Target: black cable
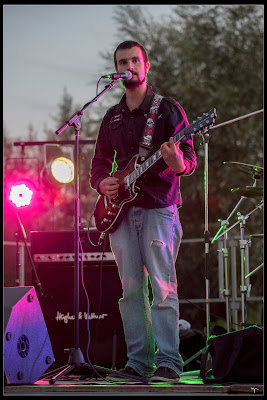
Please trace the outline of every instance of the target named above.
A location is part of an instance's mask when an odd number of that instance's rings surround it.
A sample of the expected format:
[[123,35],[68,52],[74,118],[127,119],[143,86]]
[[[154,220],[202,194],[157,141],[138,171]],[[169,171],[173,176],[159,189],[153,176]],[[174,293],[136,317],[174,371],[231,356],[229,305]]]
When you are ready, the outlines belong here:
[[[91,339],[90,328],[89,323],[90,303],[88,294],[85,286],[84,279],[84,273],[83,254],[83,250],[80,239],[79,237],[79,243],[81,251],[82,258],[81,265],[81,281],[84,292],[86,297],[87,303],[87,329],[88,339],[86,352],[87,360],[89,365],[97,376],[108,383],[116,384],[115,383],[106,379],[96,370],[91,361],[89,355],[89,350]],[[100,282],[100,297],[99,308],[100,310],[102,291],[102,273],[101,271]],[[101,263],[100,267],[102,272],[103,258],[104,260],[104,252],[105,246],[104,244],[103,250]]]

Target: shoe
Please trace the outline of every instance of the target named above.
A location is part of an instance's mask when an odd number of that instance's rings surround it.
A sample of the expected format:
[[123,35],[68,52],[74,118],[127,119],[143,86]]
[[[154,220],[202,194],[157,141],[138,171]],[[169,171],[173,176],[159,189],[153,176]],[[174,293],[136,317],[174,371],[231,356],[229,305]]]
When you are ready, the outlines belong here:
[[174,383],[179,382],[180,377],[179,376],[175,371],[170,368],[166,367],[159,367],[154,374],[150,379],[150,382],[170,382]]
[[[134,382],[138,381],[138,378],[145,378],[131,367],[127,366],[125,368],[120,370],[118,373],[115,371],[114,370],[114,374],[115,375],[111,374],[107,376],[106,375],[106,379],[111,381],[118,382]],[[121,374],[123,374],[132,375],[127,377],[120,375]],[[135,378],[136,376],[136,380]]]

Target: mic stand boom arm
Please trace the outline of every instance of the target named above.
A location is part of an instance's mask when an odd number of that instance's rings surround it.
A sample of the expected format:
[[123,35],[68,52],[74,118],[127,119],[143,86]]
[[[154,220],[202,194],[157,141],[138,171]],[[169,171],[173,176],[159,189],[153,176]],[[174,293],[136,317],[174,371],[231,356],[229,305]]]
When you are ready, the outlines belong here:
[[106,85],[102,92],[99,93],[94,99],[89,102],[85,104],[81,110],[74,113],[66,122],[66,123],[61,126],[55,133],[58,134],[62,133],[68,126],[72,126],[73,125],[75,126],[76,123],[79,123],[80,117],[84,114],[84,110],[93,103],[97,101],[99,97],[100,97],[107,91],[113,87],[118,82],[114,80],[107,85]]

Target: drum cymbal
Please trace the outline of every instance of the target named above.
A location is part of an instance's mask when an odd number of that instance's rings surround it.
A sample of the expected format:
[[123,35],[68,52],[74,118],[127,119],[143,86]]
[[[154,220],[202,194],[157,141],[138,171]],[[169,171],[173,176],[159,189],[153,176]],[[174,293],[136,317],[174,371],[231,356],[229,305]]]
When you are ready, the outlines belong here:
[[262,179],[264,170],[262,167],[260,167],[248,164],[235,162],[223,162],[226,166],[235,168],[241,170],[241,171],[251,175],[256,179]]
[[234,188],[230,190],[233,192],[238,192],[241,196],[253,198],[258,200],[262,200],[263,198],[263,189],[262,185],[261,187],[246,186],[245,188]]

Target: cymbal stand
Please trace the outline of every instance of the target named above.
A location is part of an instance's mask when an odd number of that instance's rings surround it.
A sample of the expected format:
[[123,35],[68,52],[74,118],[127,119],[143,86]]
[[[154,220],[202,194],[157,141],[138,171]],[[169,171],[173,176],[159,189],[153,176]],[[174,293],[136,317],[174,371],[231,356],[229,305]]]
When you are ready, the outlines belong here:
[[240,288],[241,292],[241,325],[244,329],[247,319],[247,306],[246,302],[247,288],[245,280],[245,257],[246,259],[245,249],[248,241],[244,239],[245,237],[245,224],[248,217],[243,215],[239,212],[240,213],[237,213],[239,221],[240,221],[240,243],[241,265],[241,284]]
[[252,271],[245,276],[245,280],[246,279],[248,278],[258,270],[264,266],[264,263],[262,263],[258,266]]
[[220,228],[212,240],[211,243],[212,244],[216,241],[218,236],[223,229],[224,233],[223,234],[224,238],[224,242],[222,250],[221,249],[223,256],[224,278],[224,284],[225,288],[223,289],[223,293],[226,303],[225,302],[226,310],[226,325],[228,334],[230,332],[231,322],[231,311],[230,302],[231,292],[229,288],[229,262],[227,242],[228,238],[227,237],[227,233],[226,229],[229,224],[229,220],[241,203],[245,197],[241,197],[241,198],[236,205],[226,220],[224,220],[218,219],[221,223],[221,227]]
[[[240,288],[241,296],[241,325],[243,329],[248,325],[246,325],[247,321],[247,299],[246,301],[247,291],[246,280],[249,276],[250,274],[249,273],[246,277],[245,273],[245,269],[246,253],[245,254],[246,245],[248,244],[248,240],[245,240],[245,225],[246,221],[251,213],[247,214],[248,215],[243,215],[239,212],[240,213],[237,213],[239,221],[240,221],[240,243],[241,265],[241,284]],[[257,209],[262,207],[263,206],[263,202],[253,211],[253,213]]]
[[247,287],[245,284],[245,270],[246,254],[245,249],[246,251],[246,246],[248,242],[245,238],[245,225],[246,221],[252,213],[259,209],[263,207],[264,203],[262,200],[261,203],[254,209],[249,213],[247,215],[243,215],[239,212],[237,213],[238,217],[238,221],[235,223],[222,234],[218,236],[216,240],[217,240],[224,235],[235,226],[239,223],[240,225],[240,243],[241,265],[241,284],[240,288],[241,294],[241,325],[244,329],[246,327],[247,317],[246,297],[247,293]]
[[226,220],[218,220],[221,221],[221,226],[220,228],[213,238],[211,242],[212,245],[218,238],[218,237],[222,230],[224,230],[229,223],[229,221],[232,216],[235,212],[241,203],[245,198],[246,197],[242,196],[230,214]]
[[[226,310],[226,324],[228,334],[230,332],[231,320],[230,303],[230,299],[231,293],[229,287],[229,260],[228,256],[227,239],[228,241],[227,233],[225,233],[224,238],[224,243],[222,251],[223,255],[224,275],[224,284],[225,288],[223,291],[224,296],[225,300]],[[224,230],[226,229],[226,225],[224,225]]]

